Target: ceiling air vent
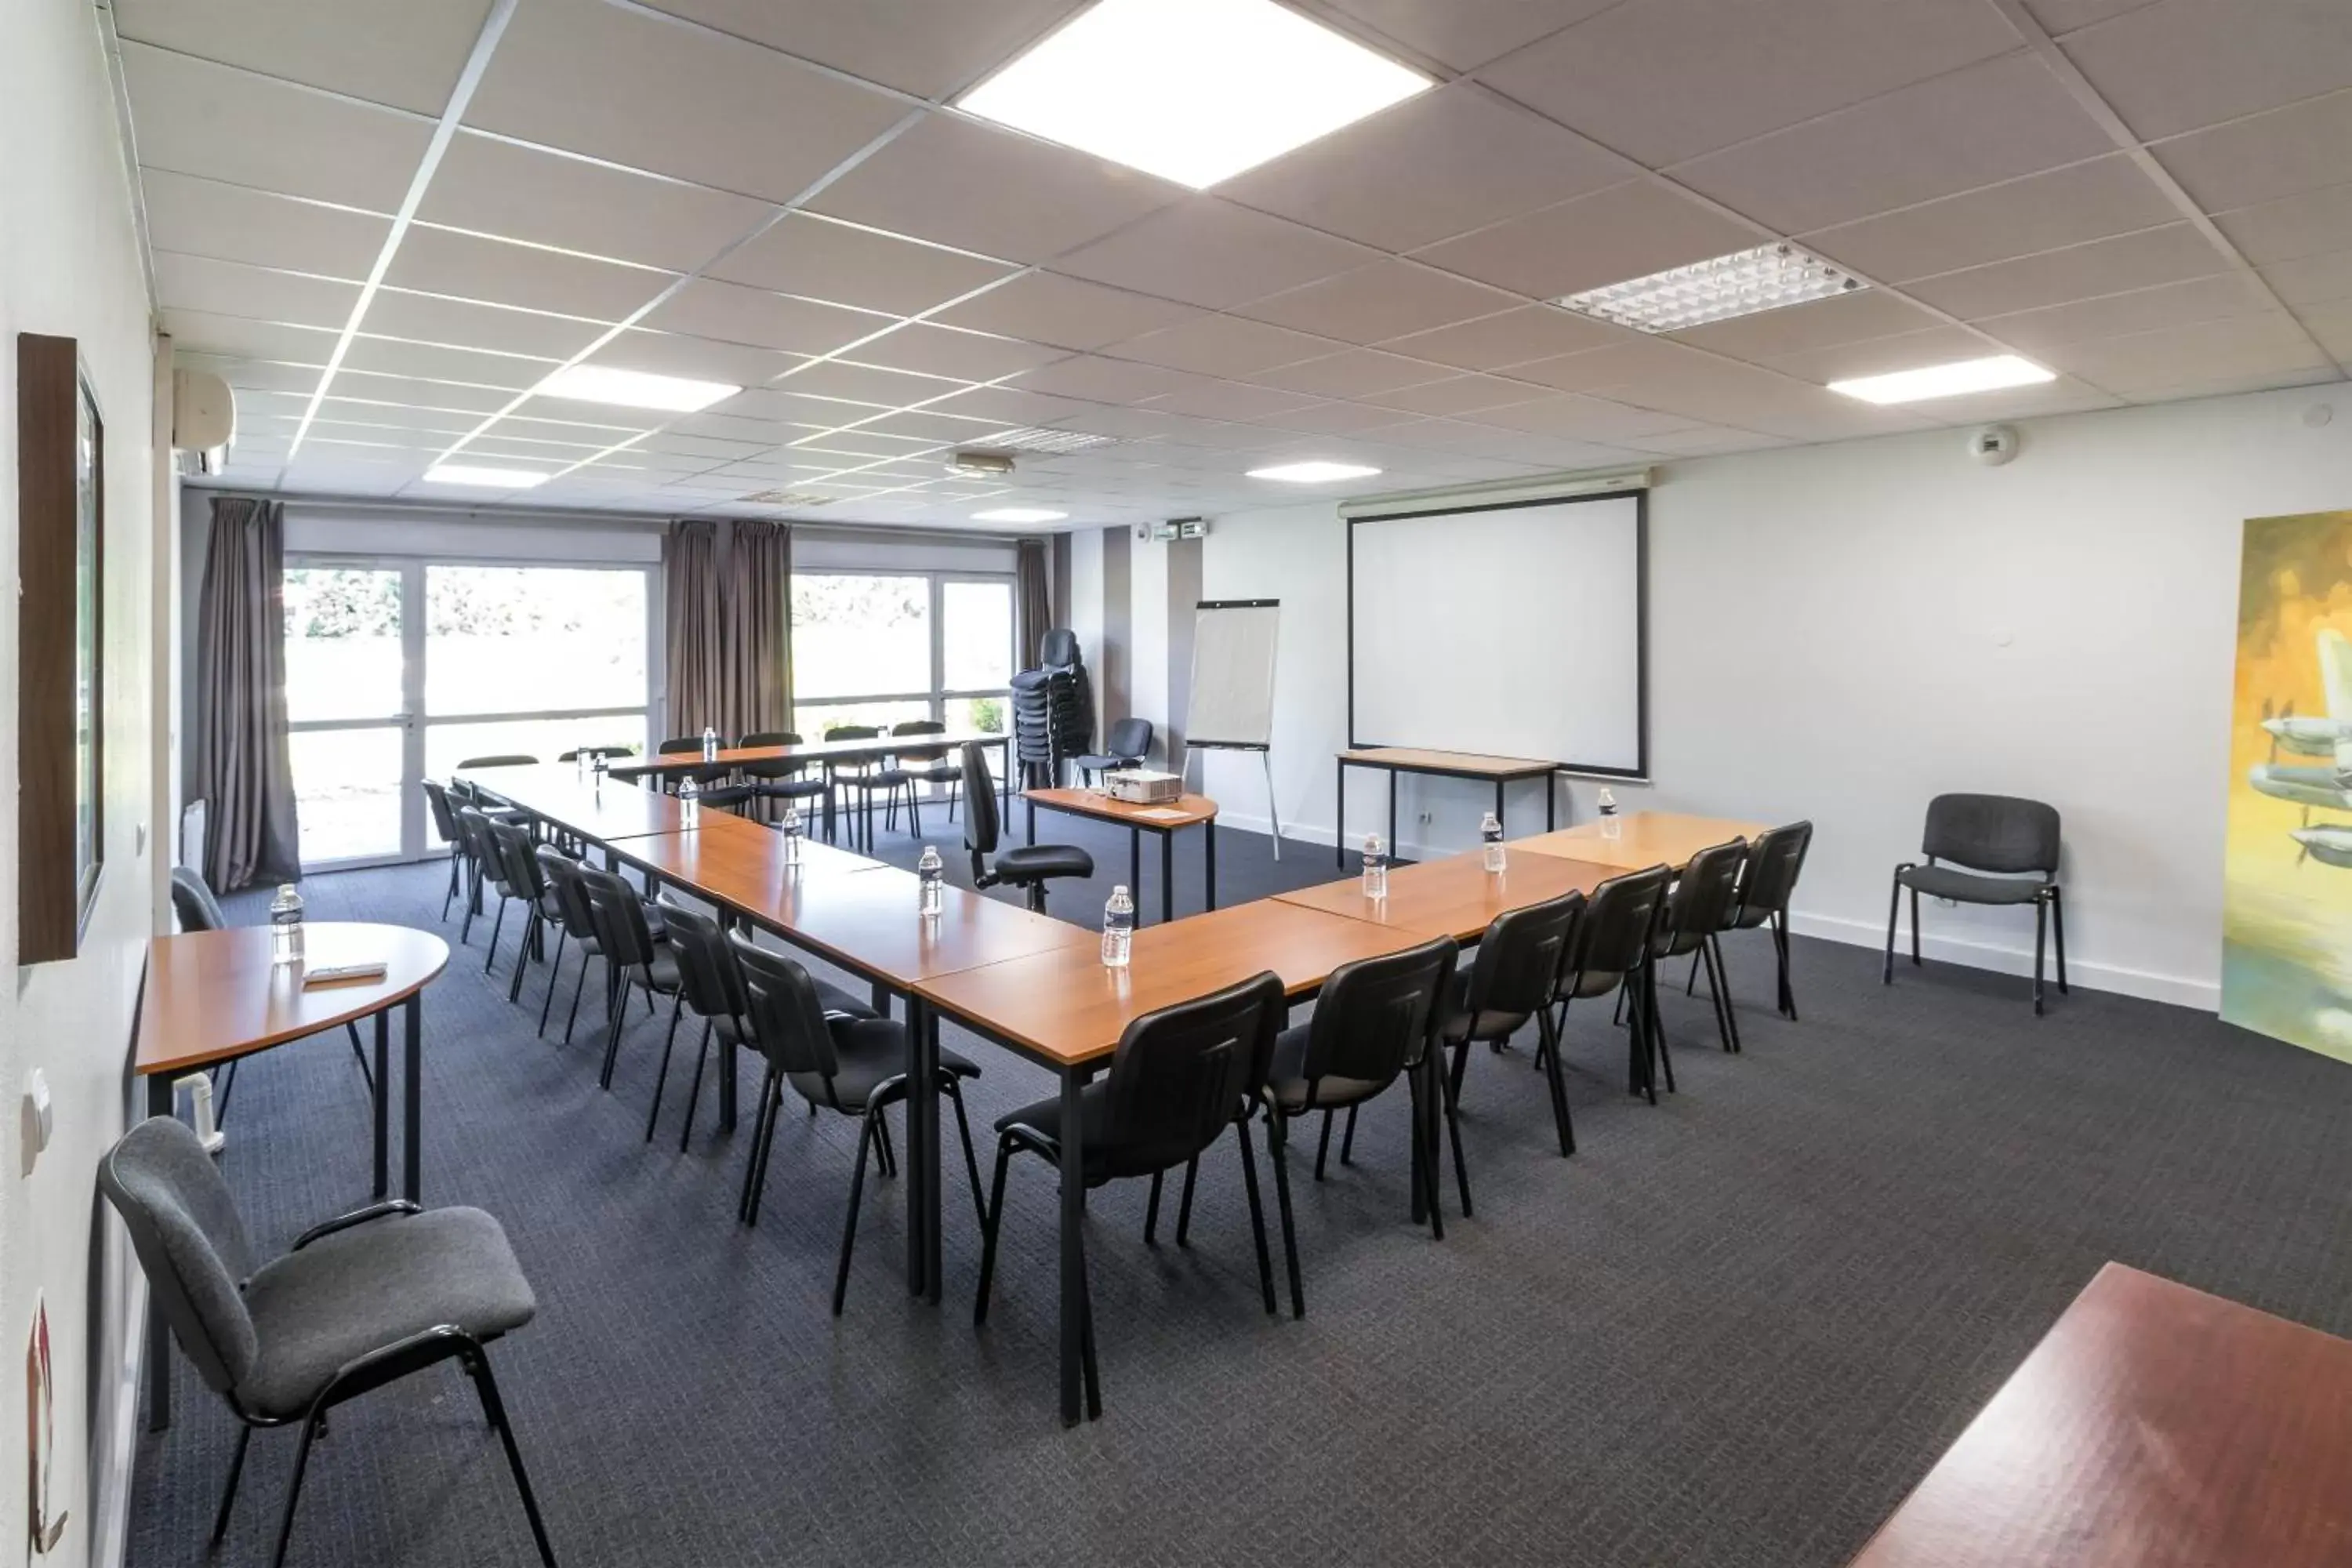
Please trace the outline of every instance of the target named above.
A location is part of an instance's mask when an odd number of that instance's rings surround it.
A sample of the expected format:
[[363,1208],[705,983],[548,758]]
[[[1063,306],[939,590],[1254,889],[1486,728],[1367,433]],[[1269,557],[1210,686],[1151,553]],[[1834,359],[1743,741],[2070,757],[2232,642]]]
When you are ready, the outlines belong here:
[[739,498],[742,504],[798,509],[821,507],[828,504],[836,498],[805,492],[770,489],[746,495]]

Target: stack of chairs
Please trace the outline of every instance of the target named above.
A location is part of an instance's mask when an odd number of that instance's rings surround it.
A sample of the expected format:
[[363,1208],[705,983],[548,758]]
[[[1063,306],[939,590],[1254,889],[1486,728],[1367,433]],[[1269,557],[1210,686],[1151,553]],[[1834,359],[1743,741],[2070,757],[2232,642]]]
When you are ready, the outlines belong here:
[[1064,761],[1088,752],[1093,738],[1093,700],[1090,682],[1075,634],[1065,627],[1045,633],[1041,667],[1015,674],[1012,683],[1012,706],[1019,763],[1025,777],[1050,784],[1059,783]]

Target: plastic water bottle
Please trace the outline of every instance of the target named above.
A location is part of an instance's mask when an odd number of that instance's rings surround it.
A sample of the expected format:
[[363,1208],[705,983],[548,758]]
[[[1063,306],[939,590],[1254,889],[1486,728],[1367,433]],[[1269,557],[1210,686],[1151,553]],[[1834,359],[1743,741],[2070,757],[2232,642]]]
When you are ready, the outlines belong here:
[[692,827],[698,823],[699,801],[700,791],[697,781],[690,775],[680,781],[677,795],[685,825]]
[[1480,826],[1485,870],[1490,874],[1505,871],[1507,860],[1502,825],[1497,816],[1490,811],[1484,815]]
[[291,964],[301,962],[304,952],[302,924],[305,902],[293,884],[284,884],[279,887],[268,910],[271,931],[271,951],[274,964]]
[[1129,963],[1135,921],[1135,906],[1126,885],[1117,885],[1106,906],[1101,947],[1101,961],[1106,967],[1125,968]]
[[701,752],[704,762],[709,762],[715,760],[719,749],[719,737],[712,727],[707,725],[701,733]]
[[919,880],[919,913],[926,918],[939,917],[942,912],[944,879],[942,859],[935,847],[926,845],[918,862],[917,871]]
[[797,868],[802,862],[802,848],[804,827],[798,807],[788,804],[781,824],[781,830],[783,841],[783,859],[787,868]]
[[1383,853],[1382,841],[1377,834],[1366,836],[1363,847],[1362,861],[1363,896],[1375,900],[1384,899],[1388,890],[1387,880],[1388,869]]
[[1620,837],[1622,826],[1618,817],[1618,806],[1612,792],[1604,785],[1599,792],[1597,798],[1597,808],[1601,819],[1603,837],[1614,839]]
[[609,771],[609,759],[604,752],[598,751],[592,754],[590,765],[590,775],[593,787],[599,793]]

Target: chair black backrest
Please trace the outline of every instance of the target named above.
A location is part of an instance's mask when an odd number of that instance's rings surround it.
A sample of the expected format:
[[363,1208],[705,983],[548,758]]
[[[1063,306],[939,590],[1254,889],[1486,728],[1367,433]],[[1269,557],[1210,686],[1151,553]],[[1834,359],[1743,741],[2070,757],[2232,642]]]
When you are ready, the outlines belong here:
[[226,1180],[190,1129],[173,1117],[154,1117],[130,1129],[101,1159],[98,1185],[122,1218],[152,1291],[152,1300],[208,1387],[226,1394],[251,1374],[259,1356],[259,1341],[239,1286],[257,1268],[257,1259]]
[[170,878],[172,901],[183,931],[223,930],[228,923],[224,912],[200,874],[188,867],[174,867]]
[[984,874],[983,856],[994,853],[999,841],[1000,825],[994,783],[982,742],[967,742],[961,747],[963,780],[967,808],[963,826],[965,846],[971,853],[975,879]]
[[1671,869],[1662,865],[1612,878],[1594,889],[1566,967],[1574,973],[1628,973],[1642,963],[1669,887]]
[[1075,631],[1069,628],[1048,628],[1041,639],[1041,665],[1049,668],[1062,668],[1076,665],[1082,658]]
[[536,847],[530,830],[522,825],[485,818],[484,829],[496,850],[506,884],[515,896],[539,903],[548,889],[534,851]]
[[[670,755],[699,753],[702,748],[702,741],[699,735],[675,737],[662,741],[657,747],[657,755]],[[723,735],[717,738],[722,750],[726,744]]]
[[[891,731],[892,737],[943,734],[946,729],[944,722],[929,720],[913,720],[894,724]],[[939,760],[946,755],[946,747],[900,749],[893,754],[901,763],[911,761],[924,763]]]
[[617,968],[648,963],[653,956],[653,942],[644,909],[633,887],[618,874],[583,864],[576,874],[587,901],[596,937],[607,961]]
[[1108,1105],[1100,1163],[1088,1154],[1089,1174],[1117,1175],[1170,1169],[1205,1149],[1254,1102],[1268,1079],[1276,1039],[1286,1018],[1286,998],[1279,977],[1269,971],[1211,994],[1141,1016],[1126,1026],[1112,1059],[1106,1088]]
[[787,731],[758,731],[747,733],[740,738],[740,744],[743,749],[751,749],[802,744],[801,737],[797,733]]
[[1329,1076],[1385,1087],[1420,1056],[1434,1023],[1444,987],[1458,962],[1459,945],[1448,936],[1417,948],[1343,965],[1328,975],[1311,1020],[1300,1074],[1309,1084],[1307,1106],[1316,1103],[1312,1086]]
[[[845,776],[854,783],[869,773],[880,770],[879,757],[859,757],[835,760],[828,763],[829,770],[837,776]],[[825,730],[824,739],[828,742],[873,740],[879,737],[881,732],[876,726],[853,724],[831,726]]]
[[1813,825],[1808,820],[1771,828],[1751,841],[1740,882],[1739,905],[1736,924],[1759,925],[1768,914],[1787,912],[1809,848]]
[[1585,895],[1573,890],[1553,900],[1503,913],[1493,920],[1481,940],[1467,988],[1466,1007],[1473,1014],[1529,1015],[1549,1005],[1581,921],[1588,919]]
[[439,840],[446,846],[457,843],[457,829],[446,788],[437,780],[426,779],[421,783],[427,798],[433,825]]
[[[798,777],[808,764],[803,761],[778,760],[744,764],[740,771],[747,776],[765,780],[780,780]],[[740,738],[739,746],[747,749],[801,745],[801,735],[788,731],[748,732]]]
[[745,1010],[740,978],[733,949],[716,917],[664,900],[663,906],[667,939],[677,957],[685,1005],[702,1017],[741,1017]]
[[531,754],[514,753],[480,756],[461,761],[457,765],[459,771],[479,768],[519,765],[536,765],[540,758]]
[[2052,806],[2033,800],[1992,795],[1948,794],[1937,796],[1928,805],[1922,850],[1929,858],[1982,872],[2056,874],[2060,852],[2060,814]]
[[464,805],[456,814],[461,840],[478,868],[479,874],[502,891],[509,887],[508,874],[496,844],[488,831],[490,821],[483,812],[472,805]]
[[741,932],[728,937],[740,976],[745,1019],[752,1040],[777,1073],[786,1076],[812,1076],[830,1080],[838,1071],[839,1060],[815,986],[801,964],[782,953],[759,947]]
[[1106,745],[1106,754],[1124,758],[1140,758],[1148,755],[1155,733],[1152,721],[1129,716],[1111,724]]
[[1748,843],[1737,838],[1695,852],[1674,884],[1654,933],[1654,952],[1660,956],[1691,953],[1705,938],[1728,929],[1736,905],[1739,875],[1748,857]]
[[579,875],[583,862],[551,845],[537,845],[534,853],[545,883],[552,890],[564,931],[575,939],[587,939],[595,936],[594,918]]
[[838,741],[867,740],[878,738],[881,732],[876,726],[853,724],[831,726],[825,730],[824,739],[828,742]]

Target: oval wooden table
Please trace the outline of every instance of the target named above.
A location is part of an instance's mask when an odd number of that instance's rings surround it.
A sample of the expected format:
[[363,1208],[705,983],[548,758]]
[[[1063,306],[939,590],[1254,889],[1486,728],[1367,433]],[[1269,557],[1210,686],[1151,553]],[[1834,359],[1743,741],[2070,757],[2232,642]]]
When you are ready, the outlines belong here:
[[[404,1196],[420,1201],[421,991],[446,967],[446,942],[431,933],[396,925],[324,921],[304,923],[304,961],[282,966],[272,962],[270,927],[263,925],[152,937],[138,1016],[132,1071],[146,1081],[149,1115],[172,1115],[174,1081],[186,1075],[369,1017],[374,1020],[373,1195],[382,1199],[388,1190],[389,1023],[395,1006],[404,1014],[402,1078]],[[169,1338],[161,1317],[150,1311],[150,1426],[160,1429],[169,1422]],[[380,961],[387,967],[382,979],[305,989],[301,979],[308,968]]]

